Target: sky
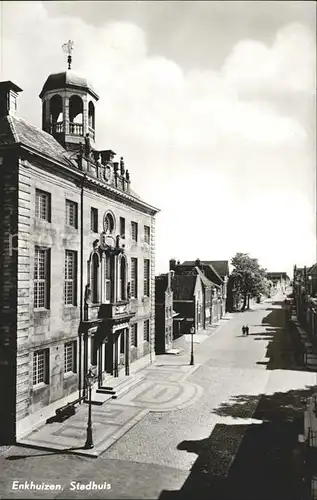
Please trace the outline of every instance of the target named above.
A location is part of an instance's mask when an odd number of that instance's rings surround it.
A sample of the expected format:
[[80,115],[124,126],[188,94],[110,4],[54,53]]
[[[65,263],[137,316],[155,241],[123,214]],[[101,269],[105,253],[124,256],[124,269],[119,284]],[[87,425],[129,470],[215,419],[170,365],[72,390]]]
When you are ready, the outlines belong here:
[[229,2],[170,1],[86,2],[16,2],[3,1],[1,5],[1,80],[11,80],[24,90],[19,99],[19,115],[41,128],[41,102],[38,96],[48,75],[66,69],[66,59],[61,47],[69,38],[74,41],[73,70],[88,77],[101,98],[96,109],[96,147],[102,149],[111,149],[124,158],[131,177],[131,187],[147,202],[160,209],[156,224],[156,273],[167,272],[169,258],[180,260],[223,260],[232,258],[236,252],[248,253],[270,271],[292,271],[293,265],[310,265],[316,261],[316,21],[315,2]]

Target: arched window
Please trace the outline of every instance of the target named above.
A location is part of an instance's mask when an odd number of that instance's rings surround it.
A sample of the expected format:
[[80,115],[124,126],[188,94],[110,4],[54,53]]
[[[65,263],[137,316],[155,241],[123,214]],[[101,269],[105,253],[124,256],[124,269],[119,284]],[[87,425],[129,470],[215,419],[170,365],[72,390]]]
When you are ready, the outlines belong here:
[[63,131],[63,101],[61,96],[59,95],[55,95],[50,99],[49,104],[50,126],[50,133],[54,134],[57,133],[62,133]]
[[83,102],[81,98],[77,95],[73,95],[69,100],[69,121],[70,133],[76,135],[83,135]]
[[113,215],[109,212],[104,215],[103,226],[104,232],[110,234],[114,231],[115,225],[114,219]]
[[106,254],[105,261],[105,302],[111,302],[111,296],[112,288],[111,284],[112,274],[112,268],[111,270],[112,264],[112,260],[110,255]]
[[99,258],[98,254],[94,252],[92,255],[91,260],[91,299],[93,304],[99,303],[99,275],[98,277],[99,269]]
[[88,107],[88,125],[91,129],[95,130],[95,109],[94,105],[92,101],[90,101]]
[[122,256],[119,263],[119,299],[122,300],[126,300],[126,290],[127,286],[126,281],[126,260],[124,256]]

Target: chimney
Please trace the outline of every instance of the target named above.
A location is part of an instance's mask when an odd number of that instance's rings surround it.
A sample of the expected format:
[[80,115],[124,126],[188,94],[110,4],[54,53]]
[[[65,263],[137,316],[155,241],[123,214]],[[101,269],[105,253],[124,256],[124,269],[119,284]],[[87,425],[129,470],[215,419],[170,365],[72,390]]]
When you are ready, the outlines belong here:
[[175,271],[176,265],[176,259],[172,258],[171,260],[170,258],[169,265],[169,270],[171,271]]
[[17,109],[17,103],[18,93],[22,92],[22,89],[12,82],[10,81],[4,81],[0,83],[0,118],[8,115],[15,116]]
[[195,262],[195,266],[201,269],[202,266],[201,261],[198,257]]
[[104,150],[100,151],[100,152],[102,164],[106,164],[108,161],[112,161],[114,157],[116,154],[114,151],[110,150]]
[[168,273],[168,289],[171,289],[172,288],[171,284],[173,277],[174,279],[175,272],[174,270],[170,270]]

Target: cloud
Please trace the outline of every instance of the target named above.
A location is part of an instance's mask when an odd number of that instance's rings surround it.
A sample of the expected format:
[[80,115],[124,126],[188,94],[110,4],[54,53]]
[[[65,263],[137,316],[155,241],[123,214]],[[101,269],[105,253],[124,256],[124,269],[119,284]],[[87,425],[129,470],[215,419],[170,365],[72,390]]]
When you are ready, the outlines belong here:
[[289,92],[304,92],[313,93],[315,89],[315,64],[316,54],[315,41],[312,35],[302,24],[292,24],[282,28],[277,32],[276,37],[271,47],[265,45],[259,41],[245,40],[238,42],[224,63],[223,70],[226,79],[243,93],[250,92],[258,93],[262,91],[274,93]]
[[[188,239],[203,241],[202,258],[219,258],[228,256],[242,249],[239,245],[248,244],[272,263],[287,253],[288,265],[297,259],[301,250],[311,261],[313,253],[312,248],[288,250],[283,233],[278,230],[285,224],[262,207],[273,187],[285,195],[286,213],[292,205],[291,193],[297,192],[300,200],[304,196],[310,200],[300,213],[303,218],[311,218],[313,197],[312,183],[314,154],[310,144],[312,133],[307,123],[292,112],[292,100],[306,104],[315,92],[315,43],[306,27],[297,23],[281,27],[270,46],[256,40],[241,40],[236,44],[218,72],[207,67],[203,70],[185,70],[172,60],[148,53],[147,34],[136,24],[124,22],[106,22],[95,27],[74,16],[49,18],[43,2],[4,2],[5,21],[3,58],[4,64],[4,79],[12,79],[25,90],[20,99],[20,114],[40,127],[41,111],[38,95],[47,76],[67,66],[60,46],[70,38],[75,41],[73,69],[89,77],[100,96],[97,111],[97,145],[101,148],[111,148],[124,157],[130,171],[133,188],[147,200],[163,210],[158,219],[158,270],[165,270],[170,253],[184,258],[197,258],[198,249],[189,256]],[[272,233],[278,243],[272,248],[264,235]],[[289,100],[289,110],[279,106],[286,94]],[[306,228],[302,236],[311,241],[311,229]],[[253,225],[258,226],[256,241],[252,240]]]

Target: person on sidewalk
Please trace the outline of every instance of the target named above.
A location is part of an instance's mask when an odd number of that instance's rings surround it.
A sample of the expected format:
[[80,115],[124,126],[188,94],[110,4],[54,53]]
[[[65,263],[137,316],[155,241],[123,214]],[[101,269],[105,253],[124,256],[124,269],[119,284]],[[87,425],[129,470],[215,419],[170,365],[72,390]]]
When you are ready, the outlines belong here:
[[249,328],[248,324],[245,328],[246,335],[248,336],[249,334]]
[[242,327],[242,335],[244,336],[246,333],[246,328],[244,324]]

